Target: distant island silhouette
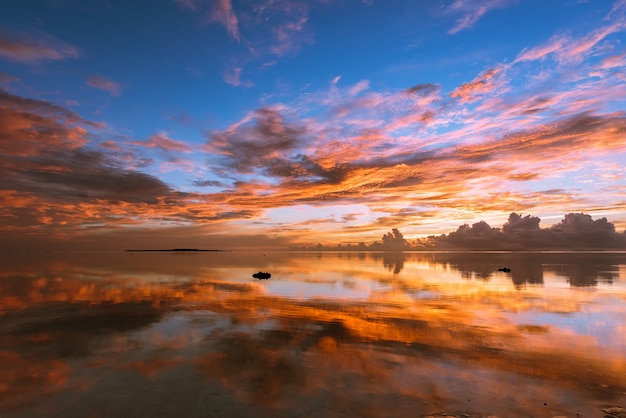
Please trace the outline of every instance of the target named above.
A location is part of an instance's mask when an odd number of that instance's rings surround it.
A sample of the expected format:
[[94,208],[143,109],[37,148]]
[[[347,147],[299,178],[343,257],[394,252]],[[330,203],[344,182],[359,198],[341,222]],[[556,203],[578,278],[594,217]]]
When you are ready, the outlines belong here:
[[224,252],[224,250],[216,249],[207,249],[185,248],[176,248],[174,249],[128,249],[124,251],[129,252]]

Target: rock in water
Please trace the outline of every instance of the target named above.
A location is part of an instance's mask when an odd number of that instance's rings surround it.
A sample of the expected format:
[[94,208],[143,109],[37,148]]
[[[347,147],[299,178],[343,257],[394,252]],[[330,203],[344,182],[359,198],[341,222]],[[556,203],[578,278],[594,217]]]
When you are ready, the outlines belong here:
[[266,280],[270,278],[271,278],[271,274],[268,272],[264,272],[260,271],[254,274],[251,276],[259,280]]

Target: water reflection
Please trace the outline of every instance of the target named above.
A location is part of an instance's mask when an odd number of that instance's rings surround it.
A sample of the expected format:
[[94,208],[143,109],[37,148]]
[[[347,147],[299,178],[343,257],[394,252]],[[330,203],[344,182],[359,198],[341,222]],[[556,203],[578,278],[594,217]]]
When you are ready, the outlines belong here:
[[[511,416],[600,416],[600,409],[626,403],[626,256],[622,254],[566,254],[358,253],[224,254],[137,254],[19,255],[7,262],[0,273],[0,415],[12,417],[59,416],[423,416],[444,410],[451,414]],[[250,274],[259,270],[272,272],[271,280],[257,282]],[[496,271],[506,264],[512,273]]]
[[544,271],[552,272],[563,277],[573,286],[595,286],[598,282],[610,283],[619,276],[619,265],[623,264],[626,255],[618,253],[533,253],[485,252],[481,253],[455,252],[427,253],[395,252],[372,254],[373,259],[381,259],[384,266],[395,274],[401,273],[405,262],[426,262],[448,266],[459,271],[463,278],[471,279],[490,280],[503,266],[511,269],[510,275],[512,282],[516,285],[533,284],[542,284]]

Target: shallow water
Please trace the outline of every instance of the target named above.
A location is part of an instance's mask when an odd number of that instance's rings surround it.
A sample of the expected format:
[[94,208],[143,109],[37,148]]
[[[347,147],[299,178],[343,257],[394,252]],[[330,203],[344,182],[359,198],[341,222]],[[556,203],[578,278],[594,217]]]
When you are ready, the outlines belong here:
[[[216,416],[420,417],[445,411],[453,415],[516,417],[599,417],[603,408],[626,405],[626,254],[583,253],[41,253],[2,253],[0,268],[0,417]],[[270,280],[256,280],[250,276],[259,270],[273,273]],[[511,273],[497,271],[506,265]]]

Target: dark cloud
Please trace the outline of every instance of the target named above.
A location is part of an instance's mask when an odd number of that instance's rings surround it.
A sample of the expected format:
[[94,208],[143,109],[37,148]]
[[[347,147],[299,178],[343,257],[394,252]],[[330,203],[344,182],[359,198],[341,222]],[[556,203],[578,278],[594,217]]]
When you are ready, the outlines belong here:
[[460,158],[479,160],[484,160],[508,156],[527,157],[534,161],[545,159],[552,159],[563,154],[564,150],[569,154],[576,151],[604,150],[615,150],[623,147],[623,134],[626,130],[626,118],[622,113],[617,113],[600,116],[589,113],[581,113],[556,123],[537,127],[533,130],[511,133],[496,141],[492,141],[460,148],[454,151]]
[[428,96],[437,92],[440,90],[440,86],[435,84],[429,83],[424,84],[419,84],[409,88],[405,90],[406,93],[413,94]]
[[285,116],[278,110],[273,108],[262,108],[255,111],[250,121],[235,128],[211,134],[209,139],[208,148],[223,155],[221,163],[227,167],[235,170],[239,173],[246,173],[259,172],[282,177],[295,177],[306,176],[308,171],[300,160],[306,160],[298,151],[307,132],[307,128],[303,125],[287,121]]
[[445,241],[455,246],[466,248],[487,248],[500,238],[501,234],[500,229],[491,227],[486,222],[481,221],[470,226],[466,224],[462,225],[455,231],[447,235]]
[[192,184],[197,187],[225,187],[225,186],[222,182],[213,180],[194,180]]
[[462,225],[455,231],[446,235],[431,237],[430,242],[434,247],[468,249],[536,250],[549,249],[573,249],[580,250],[622,248],[626,248],[626,233],[620,233],[616,232],[614,225],[605,218],[594,220],[590,215],[581,213],[572,213],[565,215],[562,221],[548,228],[539,228],[540,218],[528,215],[523,217],[513,212],[501,229],[491,227],[483,221],[471,225]]
[[83,119],[74,112],[48,102],[15,96],[0,90],[0,201],[3,207],[0,213],[0,229],[8,234],[20,228],[23,233],[52,234],[51,228],[64,228],[68,230],[87,224],[102,225],[126,217],[132,217],[136,210],[129,206],[122,212],[117,203],[135,205],[163,205],[172,200],[183,200],[185,195],[176,192],[156,177],[128,168],[129,163],[133,162],[132,157],[115,150],[106,153],[87,147],[93,134],[98,132],[99,125]]
[[[77,150],[59,157],[53,162],[60,165],[67,170],[56,170],[34,169],[22,172],[23,175],[41,186],[37,191],[39,195],[48,194],[52,197],[62,194],[67,198],[72,197],[86,200],[101,199],[114,202],[121,201],[136,203],[140,202],[151,203],[157,203],[161,197],[171,194],[172,190],[158,178],[139,172],[121,169],[120,167],[108,165],[106,161],[107,157],[103,154],[96,152],[84,150]],[[46,162],[36,160],[33,162]]]
[[581,213],[572,213],[565,215],[562,221],[548,229],[547,232],[554,246],[583,247],[588,246],[594,248],[625,246],[626,242],[626,234],[616,234],[614,225],[605,218],[594,220],[590,215]]
[[100,200],[156,203],[159,197],[171,194],[171,189],[160,180],[152,176],[123,168],[123,163],[112,158],[112,154],[107,154],[85,148],[90,135],[86,128],[92,128],[98,125],[83,119],[75,113],[47,102],[19,97],[0,90],[0,150],[4,153],[0,158],[0,170],[3,174],[0,183],[6,189],[24,193],[35,193],[40,197],[56,201]]
[[393,228],[391,232],[384,234],[382,238],[382,242],[376,242],[372,244],[372,249],[378,249],[388,251],[401,251],[410,248],[408,243],[401,232],[397,228]]

